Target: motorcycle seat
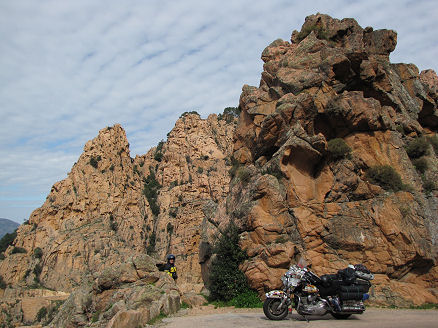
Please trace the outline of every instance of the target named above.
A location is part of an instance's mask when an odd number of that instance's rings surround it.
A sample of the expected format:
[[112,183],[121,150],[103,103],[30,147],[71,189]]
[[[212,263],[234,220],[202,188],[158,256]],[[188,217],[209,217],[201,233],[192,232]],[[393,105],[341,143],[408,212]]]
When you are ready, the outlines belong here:
[[325,287],[330,287],[333,283],[334,281],[338,280],[338,276],[335,274],[325,274],[327,275],[323,275],[319,278],[321,278],[322,284]]

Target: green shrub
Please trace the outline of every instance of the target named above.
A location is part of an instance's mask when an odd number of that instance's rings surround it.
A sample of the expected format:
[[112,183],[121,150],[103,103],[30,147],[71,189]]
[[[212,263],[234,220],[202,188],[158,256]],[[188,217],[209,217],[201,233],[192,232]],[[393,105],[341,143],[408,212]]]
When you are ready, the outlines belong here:
[[166,230],[169,235],[170,235],[172,234],[174,230],[174,226],[169,222],[167,225]]
[[93,313],[91,322],[94,323],[98,321],[99,320],[100,312],[101,311],[95,311],[97,312]]
[[178,213],[178,208],[176,207],[172,207],[169,211],[169,215],[174,218],[176,218]]
[[341,138],[337,138],[330,140],[328,143],[328,150],[330,158],[334,160],[338,160],[346,157],[348,158],[349,157],[351,153],[351,149],[345,141]]
[[433,148],[436,155],[438,155],[438,137],[436,134],[435,136],[429,137],[428,138],[429,143],[431,144]]
[[200,114],[196,111],[189,111],[187,112],[188,111],[184,112],[180,115],[180,118],[182,118],[189,114],[194,114],[200,116]]
[[25,279],[26,279],[32,271],[33,270],[28,269],[25,271],[24,278]]
[[45,307],[43,307],[38,311],[37,316],[36,318],[38,322],[40,322],[46,317],[47,313],[47,308]]
[[59,309],[64,302],[65,301],[53,301],[52,304],[53,305],[49,308],[48,313],[46,324],[46,325],[50,323],[58,312]]
[[95,168],[99,167],[98,166],[98,162],[101,160],[101,156],[99,154],[97,157],[91,156],[90,161],[89,159],[89,164]]
[[156,233],[154,232],[152,232],[149,237],[149,240],[146,249],[147,253],[150,254],[154,252],[155,252],[156,240]]
[[26,253],[28,252],[23,248],[19,247],[14,247],[11,252],[11,254]]
[[14,241],[17,235],[17,230],[13,231],[15,232],[10,233],[6,233],[0,240],[0,252],[4,252]]
[[435,190],[436,188],[436,186],[434,182],[429,180],[427,180],[423,182],[423,187],[425,192],[428,194]]
[[203,172],[203,168],[202,167],[198,167],[197,172],[200,174],[204,173]]
[[5,257],[4,253],[0,253],[0,260],[4,260],[5,258]]
[[418,137],[420,138],[416,138],[409,142],[406,148],[406,151],[408,155],[411,159],[419,158],[428,154],[429,144],[426,138],[424,137]]
[[262,173],[263,175],[268,174],[273,176],[277,178],[277,180],[281,180],[279,179],[283,178],[283,174],[280,169],[276,166],[268,166]]
[[174,180],[176,181],[172,181],[169,186],[169,190],[173,189],[175,186],[178,186],[178,180]]
[[157,202],[158,195],[158,191],[161,187],[161,186],[156,179],[156,177],[154,171],[150,169],[150,174],[145,178],[144,179],[144,186],[143,193],[147,199],[151,210],[154,215],[157,216],[160,212],[160,208]]
[[184,309],[191,308],[191,306],[185,302],[183,300],[181,303],[181,309]]
[[371,183],[376,184],[382,187],[383,189],[388,190],[397,191],[402,190],[404,186],[401,179],[400,175],[394,170],[394,168],[388,165],[383,165],[381,166],[374,166],[369,168],[366,173],[366,177],[370,180]]
[[313,31],[315,32],[317,38],[320,39],[328,40],[328,34],[326,30],[321,26],[311,25],[313,26],[307,26],[300,31],[298,35],[298,40],[299,42],[303,40]]
[[4,281],[2,276],[0,274],[0,289],[6,289],[6,285],[5,281]]
[[156,161],[161,162],[162,158],[163,158],[163,154],[162,150],[164,143],[164,142],[162,139],[158,144],[154,154],[154,158]]
[[223,112],[223,113],[218,115],[218,120],[224,120],[228,123],[230,123],[232,122],[234,118],[236,118],[240,116],[241,108],[239,107],[226,107]]
[[246,184],[250,181],[251,175],[250,171],[245,167],[240,167],[237,171],[236,176],[237,174],[237,178],[244,184]]
[[229,301],[238,295],[243,293],[249,290],[248,284],[245,275],[239,270],[239,266],[247,257],[246,253],[239,248],[239,231],[236,225],[232,221],[221,234],[218,239],[214,248],[214,252],[216,256],[212,262],[209,279],[210,298],[211,301]]
[[161,162],[162,160],[163,154],[160,152],[156,152],[154,155],[154,160],[157,160],[155,161]]
[[38,264],[36,264],[33,270],[33,272],[38,278],[39,276],[40,275],[42,271],[42,267]]
[[115,231],[116,233],[118,230],[118,226],[117,222],[114,221],[114,219],[113,215],[110,215],[110,226],[111,230]]
[[230,168],[229,173],[233,179],[236,174],[236,173],[240,166],[240,164],[233,156],[231,159],[231,163],[232,167]]
[[35,258],[41,258],[43,256],[43,252],[41,248],[37,247],[36,249],[35,247],[33,254]]
[[413,165],[414,165],[415,169],[421,173],[425,173],[425,172],[428,168],[428,163],[425,157],[421,157],[421,158],[416,159],[412,161]]

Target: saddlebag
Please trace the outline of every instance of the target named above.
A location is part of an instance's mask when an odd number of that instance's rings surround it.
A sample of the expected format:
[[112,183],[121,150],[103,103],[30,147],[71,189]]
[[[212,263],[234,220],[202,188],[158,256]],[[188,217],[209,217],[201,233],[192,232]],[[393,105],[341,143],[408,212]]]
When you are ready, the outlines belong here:
[[368,292],[370,287],[370,283],[367,281],[363,281],[357,280],[354,284],[350,285],[341,285],[340,287],[340,291],[339,295],[342,300],[358,300],[358,301],[363,299],[363,295]]

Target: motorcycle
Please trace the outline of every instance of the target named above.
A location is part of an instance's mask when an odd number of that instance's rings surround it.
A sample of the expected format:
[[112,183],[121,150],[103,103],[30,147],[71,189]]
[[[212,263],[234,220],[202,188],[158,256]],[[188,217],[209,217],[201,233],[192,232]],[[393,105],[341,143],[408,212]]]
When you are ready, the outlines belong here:
[[296,265],[292,265],[286,273],[281,278],[284,288],[281,290],[274,290],[266,293],[266,298],[263,306],[264,314],[271,320],[281,320],[285,318],[289,312],[289,308],[294,309],[301,315],[305,317],[308,315],[324,315],[330,313],[335,319],[346,319],[353,314],[362,314],[365,310],[364,302],[369,298],[368,292],[371,285],[370,281],[375,277],[363,264],[351,265],[347,269],[339,270],[337,274],[329,274],[319,277],[307,268],[304,260],[300,260]]

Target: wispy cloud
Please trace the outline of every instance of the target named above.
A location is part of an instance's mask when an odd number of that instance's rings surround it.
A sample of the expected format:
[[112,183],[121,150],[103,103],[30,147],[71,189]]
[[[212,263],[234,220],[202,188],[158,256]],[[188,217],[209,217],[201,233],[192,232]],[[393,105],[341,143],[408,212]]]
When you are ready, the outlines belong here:
[[[256,1],[242,0],[225,2],[192,0],[182,1],[4,1],[0,3],[0,154],[0,216],[8,216],[17,220],[27,218],[37,199],[43,201],[52,184],[64,177],[81,152],[84,143],[95,136],[99,129],[117,122],[125,127],[131,146],[132,155],[144,153],[166,135],[181,112],[195,109],[204,116],[237,104],[243,83],[258,85],[262,66],[260,55],[264,47],[277,38],[288,40],[293,29],[299,29],[307,15],[318,12],[327,13],[338,18],[355,17],[362,26],[396,29],[399,34],[397,51],[392,55],[393,62],[415,62],[420,69],[437,68],[438,45],[435,25],[438,9],[435,1],[321,1]],[[15,197],[25,197],[14,202]],[[22,203],[29,199],[28,205]]]

